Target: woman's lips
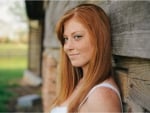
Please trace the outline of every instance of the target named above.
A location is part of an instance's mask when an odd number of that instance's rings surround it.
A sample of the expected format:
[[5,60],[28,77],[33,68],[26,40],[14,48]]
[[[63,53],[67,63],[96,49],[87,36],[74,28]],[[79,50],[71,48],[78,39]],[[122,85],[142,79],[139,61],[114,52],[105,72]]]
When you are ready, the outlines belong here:
[[79,55],[80,54],[69,54],[69,57],[72,58],[73,58]]

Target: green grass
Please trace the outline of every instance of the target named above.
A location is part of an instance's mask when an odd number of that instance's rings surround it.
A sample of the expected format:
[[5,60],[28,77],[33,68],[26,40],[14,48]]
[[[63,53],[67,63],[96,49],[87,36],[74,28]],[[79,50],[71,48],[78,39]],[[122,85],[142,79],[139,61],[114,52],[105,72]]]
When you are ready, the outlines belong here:
[[20,56],[18,55],[23,56],[27,54],[27,48],[28,50],[27,45],[28,44],[24,45],[26,44],[19,44],[15,43],[17,44],[5,43],[7,44],[3,43],[0,43],[0,57],[6,57],[10,58],[12,56]]
[[10,57],[6,58],[8,57],[0,57],[0,69],[15,69],[19,68],[22,69],[26,68],[27,64],[27,57],[25,56],[14,56]]
[[[27,56],[20,56],[10,55],[5,57],[0,55],[0,112],[8,112],[8,103],[10,99],[14,98],[17,94],[14,92],[12,92],[8,89],[12,88],[19,87],[19,80],[22,78],[24,70],[27,68]],[[16,52],[20,51],[23,52],[27,52],[27,45],[24,45],[16,46],[16,44],[0,44],[0,54],[2,53],[6,55],[7,55],[8,52],[13,52],[11,53],[18,51]]]
[[16,49],[19,50],[27,50],[27,44],[22,44],[18,43],[12,44],[14,43],[0,43],[0,53],[1,51],[12,50]]
[[0,86],[5,86],[9,87],[16,86],[17,85],[19,80],[22,78],[23,72],[25,69],[18,68],[16,69],[0,69]]

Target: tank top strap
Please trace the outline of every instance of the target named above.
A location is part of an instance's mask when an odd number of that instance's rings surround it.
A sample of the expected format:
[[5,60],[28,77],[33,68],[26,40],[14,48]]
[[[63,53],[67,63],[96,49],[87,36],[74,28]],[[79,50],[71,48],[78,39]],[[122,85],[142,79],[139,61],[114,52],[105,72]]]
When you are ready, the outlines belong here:
[[100,87],[106,87],[111,89],[116,92],[119,97],[120,97],[120,93],[119,93],[118,89],[111,85],[112,84],[106,83],[104,81],[104,83],[96,85],[93,89],[93,91],[91,93],[93,92],[95,88]]
[[97,85],[92,88],[87,95],[80,104],[78,108],[79,110],[80,108],[91,94],[92,94],[94,90],[100,87],[106,87],[112,89],[114,91],[115,91],[119,98],[120,99],[121,107],[123,110],[122,105],[122,103],[120,94],[117,88],[116,88],[110,84],[105,82],[102,83]]

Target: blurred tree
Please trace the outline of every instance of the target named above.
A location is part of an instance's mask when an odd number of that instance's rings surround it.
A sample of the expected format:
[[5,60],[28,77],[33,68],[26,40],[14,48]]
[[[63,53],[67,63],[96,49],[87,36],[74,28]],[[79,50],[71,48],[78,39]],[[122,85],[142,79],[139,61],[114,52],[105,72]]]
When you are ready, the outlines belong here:
[[13,14],[15,19],[18,21],[25,22],[27,22],[27,17],[25,7],[25,2],[22,0],[16,0],[13,2],[12,3],[9,8],[9,11]]

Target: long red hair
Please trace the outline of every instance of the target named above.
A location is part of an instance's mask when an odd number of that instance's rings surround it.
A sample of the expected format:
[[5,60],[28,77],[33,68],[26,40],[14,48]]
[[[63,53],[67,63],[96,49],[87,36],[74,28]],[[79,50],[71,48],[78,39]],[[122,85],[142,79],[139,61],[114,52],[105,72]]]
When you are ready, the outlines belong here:
[[[74,99],[70,101],[68,108],[68,112],[76,112],[78,109],[78,107],[81,102],[85,97],[92,87],[100,83],[106,79],[111,76],[112,65],[111,60],[111,46],[110,29],[110,25],[109,20],[107,16],[103,10],[99,7],[93,4],[82,4],[66,12],[57,24],[56,29],[57,36],[62,45],[61,52],[61,63],[60,61],[61,68],[59,82],[59,87],[57,96],[55,101],[54,102],[53,106],[57,106],[64,102],[73,92],[77,85],[80,79],[83,78],[83,79],[81,86],[76,90],[78,90],[78,94]],[[89,66],[88,73],[86,76],[82,76],[82,69],[79,67],[73,67],[68,57],[64,51],[63,49],[64,43],[63,39],[64,27],[64,23],[70,19],[72,18],[77,18],[82,24],[86,26],[91,35],[91,39],[92,43],[95,47],[91,61],[89,62]]]

